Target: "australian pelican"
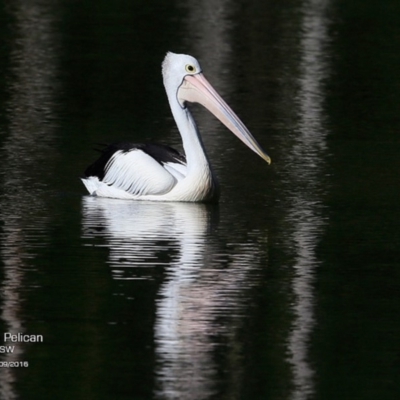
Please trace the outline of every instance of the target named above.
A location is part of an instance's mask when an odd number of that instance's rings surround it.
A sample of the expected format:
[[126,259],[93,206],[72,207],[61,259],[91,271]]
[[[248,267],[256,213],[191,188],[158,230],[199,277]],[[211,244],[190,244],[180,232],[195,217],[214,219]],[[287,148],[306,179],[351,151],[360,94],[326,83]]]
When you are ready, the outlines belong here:
[[185,155],[165,145],[122,143],[110,145],[103,150],[100,158],[87,168],[82,180],[91,195],[114,198],[159,201],[176,201],[197,202],[216,201],[219,195],[218,184],[206,155],[200,135],[192,115],[186,106],[186,102],[196,102],[201,104],[216,116],[229,129],[251,149],[270,164],[270,158],[263,150],[238,117],[214,89],[203,75],[198,61],[192,56],[168,52],[162,64],[162,75],[171,110],[182,138]]

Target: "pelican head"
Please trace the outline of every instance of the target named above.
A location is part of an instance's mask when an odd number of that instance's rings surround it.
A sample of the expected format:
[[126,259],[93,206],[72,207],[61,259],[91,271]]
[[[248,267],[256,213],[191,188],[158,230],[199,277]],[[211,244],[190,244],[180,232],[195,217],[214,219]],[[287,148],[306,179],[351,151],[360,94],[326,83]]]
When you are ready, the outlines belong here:
[[244,143],[258,155],[270,164],[271,160],[239,118],[204,77],[200,64],[195,58],[189,55],[179,54],[168,52],[163,62],[162,67],[163,80],[167,93],[173,94],[181,107],[186,108],[185,102],[190,102],[202,104],[206,108],[212,113],[230,130]]

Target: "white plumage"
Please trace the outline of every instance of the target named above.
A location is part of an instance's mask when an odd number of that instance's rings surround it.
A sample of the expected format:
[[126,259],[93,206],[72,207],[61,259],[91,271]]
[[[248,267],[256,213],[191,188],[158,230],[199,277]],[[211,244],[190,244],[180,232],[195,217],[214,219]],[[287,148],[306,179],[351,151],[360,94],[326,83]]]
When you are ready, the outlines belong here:
[[177,182],[177,179],[153,158],[141,150],[135,149],[128,152],[117,151],[111,158],[106,166],[107,171],[103,179],[107,184],[115,186],[130,193],[141,196],[146,195],[161,195],[171,191]]

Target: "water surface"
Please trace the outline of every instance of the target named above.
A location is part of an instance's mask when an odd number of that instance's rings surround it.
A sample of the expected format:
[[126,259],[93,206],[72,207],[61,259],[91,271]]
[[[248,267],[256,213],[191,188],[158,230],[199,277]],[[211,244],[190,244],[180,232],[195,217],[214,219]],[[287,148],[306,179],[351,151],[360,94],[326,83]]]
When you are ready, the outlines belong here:
[[[398,82],[400,11],[397,2],[328,1],[243,2],[238,0],[208,1],[132,2],[124,1],[75,3],[43,0],[37,3],[8,2],[1,8],[0,147],[1,294],[0,331],[44,335],[44,343],[16,343],[13,352],[0,354],[2,362],[29,361],[29,368],[0,368],[0,398],[47,399],[393,399],[399,397],[400,347],[400,286],[399,127],[398,110],[400,87]],[[192,54],[201,61],[205,75],[238,114],[273,159],[270,168],[200,107],[193,107],[209,155],[221,183],[220,205],[135,202],[88,197],[78,177],[95,158],[94,145],[122,139],[138,142],[152,139],[181,148],[180,138],[170,114],[161,79],[160,64],[167,50]]]

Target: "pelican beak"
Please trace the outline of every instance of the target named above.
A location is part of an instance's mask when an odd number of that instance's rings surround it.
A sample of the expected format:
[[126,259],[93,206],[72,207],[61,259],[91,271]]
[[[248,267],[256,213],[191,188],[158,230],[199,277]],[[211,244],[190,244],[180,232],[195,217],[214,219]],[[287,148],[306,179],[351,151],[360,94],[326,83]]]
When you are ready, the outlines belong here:
[[177,94],[180,104],[184,104],[185,101],[200,103],[212,113],[230,130],[244,143],[257,154],[265,160],[269,164],[271,163],[271,159],[264,151],[240,119],[220,96],[206,79],[201,72],[194,75],[186,75],[179,89]]

